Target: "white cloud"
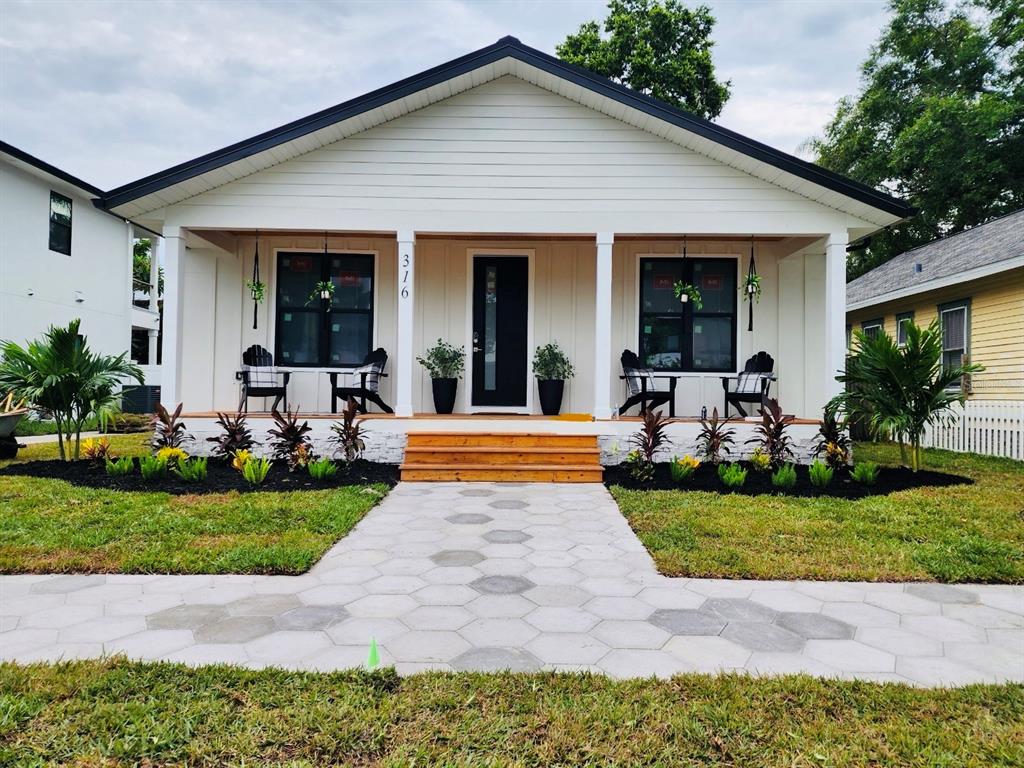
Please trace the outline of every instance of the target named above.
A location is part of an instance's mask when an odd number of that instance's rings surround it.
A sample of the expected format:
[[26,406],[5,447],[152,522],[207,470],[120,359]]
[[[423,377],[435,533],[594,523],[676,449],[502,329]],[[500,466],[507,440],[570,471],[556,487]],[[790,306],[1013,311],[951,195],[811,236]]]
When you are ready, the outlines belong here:
[[[0,4],[0,137],[101,187],[112,187],[309,114],[490,43],[508,33],[547,51],[583,21],[605,15],[601,0],[507,0],[495,2],[452,0],[281,3],[273,2],[78,2]],[[856,88],[858,67],[886,16],[881,0],[858,3],[746,1],[710,3],[717,17],[715,58],[720,76],[733,80],[733,96],[719,122],[789,152],[822,127],[838,98]]]

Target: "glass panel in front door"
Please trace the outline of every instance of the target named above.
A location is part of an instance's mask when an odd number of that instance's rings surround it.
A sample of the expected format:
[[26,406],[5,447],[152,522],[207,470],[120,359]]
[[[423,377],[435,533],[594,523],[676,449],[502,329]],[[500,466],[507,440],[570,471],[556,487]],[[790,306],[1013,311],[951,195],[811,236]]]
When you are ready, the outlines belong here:
[[484,311],[483,347],[484,351],[484,388],[487,392],[496,390],[497,332],[497,310],[498,306],[497,291],[497,267],[489,264],[486,268],[485,275],[484,300],[485,304]]

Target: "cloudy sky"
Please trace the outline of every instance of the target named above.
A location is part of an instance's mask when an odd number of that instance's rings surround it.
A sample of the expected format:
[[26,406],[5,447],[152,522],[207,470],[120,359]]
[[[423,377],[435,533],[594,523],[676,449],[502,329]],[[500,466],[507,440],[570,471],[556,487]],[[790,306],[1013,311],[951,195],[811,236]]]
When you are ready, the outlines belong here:
[[[547,52],[585,20],[604,17],[605,0],[376,0],[372,2],[244,2],[237,0],[174,2],[91,2],[15,2],[0,0],[0,138],[103,188],[111,188],[358,95],[490,43],[507,33]],[[714,35],[718,75],[732,81],[732,97],[718,122],[791,153],[825,124],[838,97],[856,91],[859,66],[887,18],[883,0],[710,0],[717,22]]]

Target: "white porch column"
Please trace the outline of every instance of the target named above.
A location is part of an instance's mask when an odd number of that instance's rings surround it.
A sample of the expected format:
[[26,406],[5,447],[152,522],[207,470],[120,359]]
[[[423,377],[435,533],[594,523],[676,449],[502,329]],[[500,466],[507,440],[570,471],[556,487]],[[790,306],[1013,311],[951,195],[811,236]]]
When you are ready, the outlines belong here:
[[395,412],[397,416],[408,417],[413,416],[413,376],[415,360],[415,351],[413,347],[414,329],[415,283],[415,236],[413,230],[399,230],[397,234],[398,256],[397,288],[398,296],[397,350],[395,355],[396,395]]
[[169,409],[173,409],[180,400],[181,393],[183,313],[182,293],[184,281],[186,250],[184,232],[178,227],[169,227],[164,229],[163,238],[163,249],[165,280],[164,306],[163,347],[161,374],[161,403]]
[[844,231],[830,233],[827,239],[826,250],[825,281],[826,285],[825,308],[825,385],[824,394],[827,401],[842,391],[842,384],[834,378],[845,368],[846,284],[846,247],[848,243],[848,233]]
[[[149,307],[150,311],[159,314],[159,280],[160,256],[162,252],[162,239],[151,235],[150,240],[151,245],[150,254],[150,275],[149,280],[150,284]],[[148,357],[149,365],[155,366],[157,364],[159,331],[157,327],[148,330]]]
[[607,419],[611,417],[611,355],[612,275],[612,256],[614,233],[602,232],[596,234],[596,288],[594,341],[595,345],[593,416],[598,419]]

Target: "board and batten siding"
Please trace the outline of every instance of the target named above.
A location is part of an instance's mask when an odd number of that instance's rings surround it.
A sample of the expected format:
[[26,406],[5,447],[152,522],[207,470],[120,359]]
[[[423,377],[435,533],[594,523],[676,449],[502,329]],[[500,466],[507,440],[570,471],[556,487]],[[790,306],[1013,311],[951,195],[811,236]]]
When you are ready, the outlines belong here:
[[913,311],[915,324],[924,327],[937,318],[939,305],[966,299],[970,301],[970,326],[969,349],[970,360],[985,367],[984,371],[972,377],[971,399],[1024,400],[1024,267],[999,274],[915,295],[904,299],[850,312],[846,321],[853,328],[859,329],[862,322],[882,319],[887,333],[895,338],[897,315]]
[[514,77],[506,76],[305,154],[199,194],[167,208],[165,222],[171,226],[385,231],[458,232],[590,233],[605,231],[640,233],[681,232],[819,234],[867,225],[862,221]]

